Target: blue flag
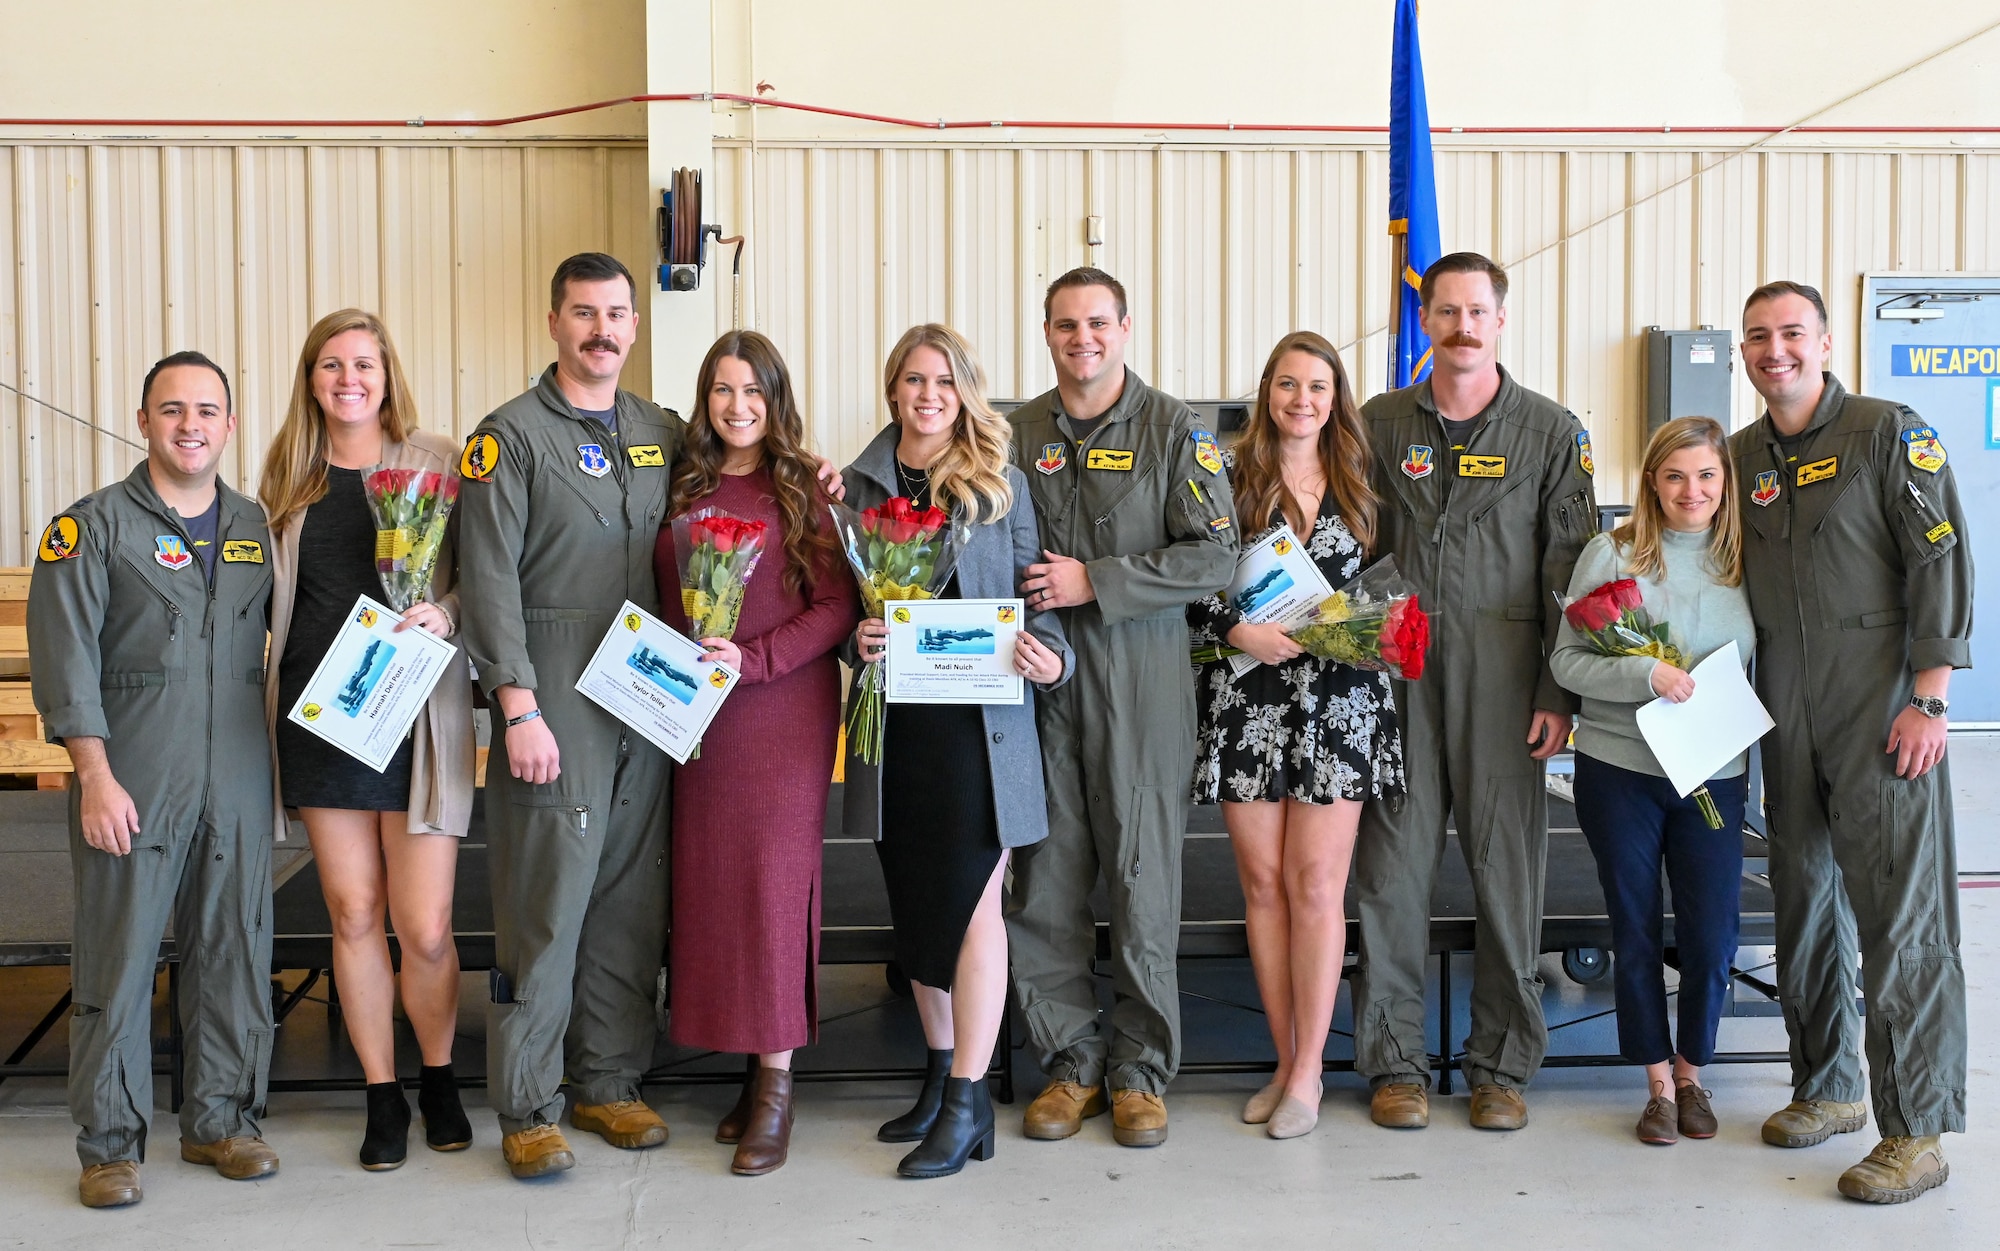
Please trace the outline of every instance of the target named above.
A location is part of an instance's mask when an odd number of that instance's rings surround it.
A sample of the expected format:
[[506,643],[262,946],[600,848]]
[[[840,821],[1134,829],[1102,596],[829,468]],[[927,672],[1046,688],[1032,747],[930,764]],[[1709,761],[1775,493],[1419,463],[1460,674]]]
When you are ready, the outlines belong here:
[[1390,125],[1390,234],[1402,236],[1402,247],[1394,249],[1402,261],[1390,326],[1389,384],[1392,389],[1412,385],[1430,376],[1432,347],[1418,320],[1420,275],[1441,255],[1430,127],[1418,35],[1416,0],[1398,0],[1394,27]]

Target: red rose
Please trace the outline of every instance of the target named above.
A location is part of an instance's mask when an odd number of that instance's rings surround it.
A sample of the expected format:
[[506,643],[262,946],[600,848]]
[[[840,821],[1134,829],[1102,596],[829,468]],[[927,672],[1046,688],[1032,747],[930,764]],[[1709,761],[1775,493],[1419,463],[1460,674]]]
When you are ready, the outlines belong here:
[[1642,595],[1634,579],[1626,578],[1611,582],[1601,589],[1608,592],[1612,601],[1621,612],[1639,608],[1642,604]]
[[728,554],[735,550],[736,536],[733,526],[728,524],[725,519],[715,518],[710,520],[707,530],[707,538],[718,554]]
[[1429,638],[1428,616],[1421,610],[1417,595],[1412,595],[1393,610],[1386,621],[1382,639],[1382,652],[1384,660],[1394,665],[1403,678],[1412,680],[1420,678],[1424,667]]
[[1607,627],[1618,619],[1621,612],[1607,592],[1607,588],[1602,587],[1571,603],[1564,610],[1566,618],[1573,628],[1585,633],[1594,633]]

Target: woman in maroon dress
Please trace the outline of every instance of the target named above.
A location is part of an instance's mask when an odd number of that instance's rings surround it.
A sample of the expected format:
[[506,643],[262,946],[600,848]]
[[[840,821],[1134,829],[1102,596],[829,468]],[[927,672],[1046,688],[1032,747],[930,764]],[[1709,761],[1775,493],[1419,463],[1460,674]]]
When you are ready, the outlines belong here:
[[[757,1056],[756,1073],[717,1130],[717,1141],[737,1144],[732,1171],[750,1176],[771,1172],[785,1162],[792,1118],[791,1051],[815,1039],[822,835],[840,713],[839,671],[835,650],[861,616],[855,585],[839,556],[786,366],[770,340],[753,331],[734,331],[715,342],[699,370],[696,404],[671,486],[670,515],[709,505],[768,526],[766,551],[749,582],[734,639],[701,639],[713,658],[738,668],[743,676],[704,735],[700,756],[677,770],[673,794],[672,848],[671,1039],[678,1045]],[[662,526],[655,558],[665,621],[684,630],[672,526]]]

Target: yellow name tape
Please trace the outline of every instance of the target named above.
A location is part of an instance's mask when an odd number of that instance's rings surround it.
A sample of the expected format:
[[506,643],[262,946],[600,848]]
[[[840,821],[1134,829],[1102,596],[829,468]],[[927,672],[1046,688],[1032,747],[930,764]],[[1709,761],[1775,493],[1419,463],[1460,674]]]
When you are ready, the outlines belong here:
[[1504,477],[1506,470],[1506,458],[1502,456],[1489,456],[1461,455],[1458,464],[1458,475],[1462,477],[1499,479]]
[[1135,454],[1132,450],[1106,449],[1091,449],[1086,456],[1086,468],[1092,470],[1104,470],[1128,472],[1134,468]]

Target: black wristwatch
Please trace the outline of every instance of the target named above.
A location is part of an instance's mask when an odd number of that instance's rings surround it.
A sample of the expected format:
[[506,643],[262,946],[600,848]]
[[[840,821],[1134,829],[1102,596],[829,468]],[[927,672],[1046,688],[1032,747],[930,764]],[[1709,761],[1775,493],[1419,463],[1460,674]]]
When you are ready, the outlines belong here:
[[1918,710],[1928,717],[1935,719],[1944,717],[1948,708],[1948,701],[1944,698],[1913,696],[1910,702],[1910,706]]

